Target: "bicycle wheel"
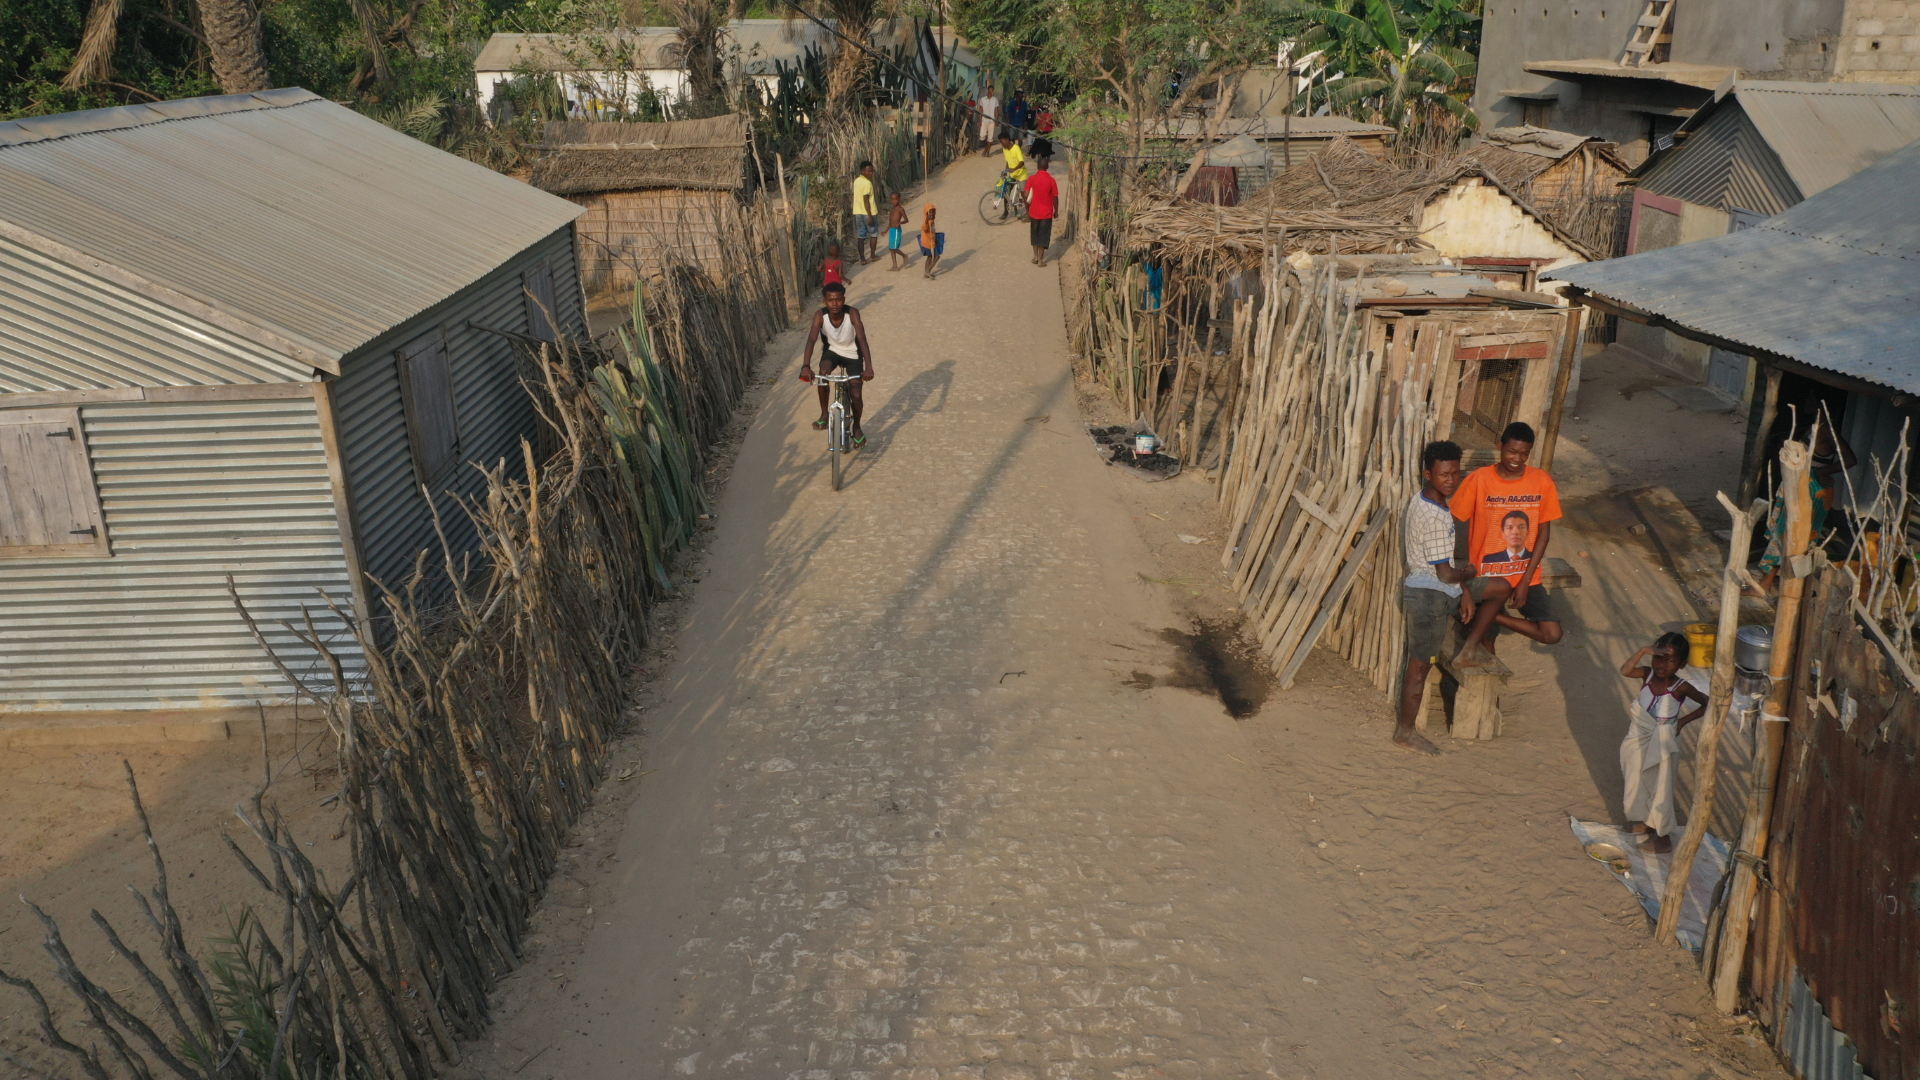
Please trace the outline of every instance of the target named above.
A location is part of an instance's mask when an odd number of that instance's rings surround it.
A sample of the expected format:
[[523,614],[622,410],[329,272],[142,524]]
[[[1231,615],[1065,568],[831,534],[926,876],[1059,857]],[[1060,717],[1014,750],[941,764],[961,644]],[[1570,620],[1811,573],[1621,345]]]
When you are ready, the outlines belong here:
[[987,191],[981,198],[979,208],[980,218],[986,225],[995,226],[1005,224],[1011,217],[996,189]]
[[846,411],[841,397],[845,392],[843,388],[836,386],[836,399],[829,415],[829,451],[832,487],[834,491],[842,490],[844,470],[844,456],[847,444]]

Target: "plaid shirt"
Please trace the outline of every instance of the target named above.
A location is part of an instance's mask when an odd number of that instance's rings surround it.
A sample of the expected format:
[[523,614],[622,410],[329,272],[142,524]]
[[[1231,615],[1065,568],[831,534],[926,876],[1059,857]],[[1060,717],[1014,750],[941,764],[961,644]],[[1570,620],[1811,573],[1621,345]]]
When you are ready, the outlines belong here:
[[1460,586],[1443,582],[1436,574],[1433,564],[1450,562],[1454,551],[1455,522],[1450,510],[1429,501],[1421,493],[1415,493],[1407,509],[1404,525],[1404,549],[1408,572],[1404,582],[1407,587],[1434,589],[1456,597],[1461,593]]

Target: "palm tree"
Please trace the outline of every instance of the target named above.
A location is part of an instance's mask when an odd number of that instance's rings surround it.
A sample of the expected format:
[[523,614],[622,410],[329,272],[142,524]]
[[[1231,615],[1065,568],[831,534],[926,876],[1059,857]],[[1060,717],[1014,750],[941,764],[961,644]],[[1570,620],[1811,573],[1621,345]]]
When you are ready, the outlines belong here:
[[1463,10],[1458,0],[1431,0],[1413,13],[1387,0],[1346,0],[1345,8],[1320,6],[1302,12],[1312,27],[1300,43],[1301,50],[1325,50],[1330,66],[1355,72],[1307,89],[1297,103],[1310,109],[1321,104],[1338,111],[1366,109],[1397,129],[1415,125],[1424,114],[1444,109],[1471,130],[1479,121],[1465,103],[1465,86],[1477,74],[1477,62],[1470,52],[1452,43],[1479,19]]

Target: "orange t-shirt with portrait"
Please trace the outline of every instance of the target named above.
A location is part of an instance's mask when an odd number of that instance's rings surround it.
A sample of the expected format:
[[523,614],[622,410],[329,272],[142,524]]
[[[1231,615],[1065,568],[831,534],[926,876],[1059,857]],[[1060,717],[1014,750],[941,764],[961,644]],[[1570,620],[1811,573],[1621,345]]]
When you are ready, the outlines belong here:
[[[1540,526],[1563,516],[1555,483],[1544,470],[1527,465],[1521,479],[1507,482],[1491,464],[1474,471],[1463,482],[1448,504],[1455,518],[1469,523],[1469,550],[1477,575],[1508,578],[1516,584],[1532,557]],[[1542,573],[1537,569],[1530,584],[1538,584]]]

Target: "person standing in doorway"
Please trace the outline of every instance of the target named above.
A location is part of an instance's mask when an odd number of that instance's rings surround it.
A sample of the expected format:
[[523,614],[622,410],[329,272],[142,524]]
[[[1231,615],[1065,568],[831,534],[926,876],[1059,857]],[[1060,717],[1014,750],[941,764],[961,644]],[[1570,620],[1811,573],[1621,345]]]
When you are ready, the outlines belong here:
[[1024,186],[1027,196],[1030,221],[1030,242],[1034,251],[1032,262],[1037,266],[1045,266],[1047,253],[1051,243],[1052,230],[1058,202],[1058,185],[1049,172],[1050,158],[1040,157],[1035,162],[1036,171],[1025,182]]
[[1415,730],[1417,715],[1430,669],[1442,653],[1462,591],[1461,584],[1475,576],[1472,564],[1453,559],[1455,526],[1449,503],[1462,483],[1462,448],[1450,441],[1429,442],[1422,452],[1422,489],[1413,496],[1405,512],[1403,533],[1406,568],[1401,604],[1405,629],[1406,657],[1398,712],[1392,742],[1420,754],[1437,755],[1439,750]]
[[993,150],[999,121],[1000,101],[994,94],[992,85],[989,83],[975,105],[979,116],[979,140],[984,156],[990,155]]
[[874,182],[874,167],[870,161],[861,161],[857,177],[853,180],[853,219],[855,230],[857,260],[863,265],[877,261],[878,225],[879,211]]
[[[1479,573],[1461,600],[1461,618],[1469,626],[1454,664],[1466,667],[1481,666],[1489,658],[1499,629],[1506,629],[1548,646],[1562,639],[1562,617],[1557,600],[1541,583],[1541,568],[1551,536],[1551,524],[1562,516],[1556,485],[1545,471],[1526,464],[1535,443],[1535,432],[1527,423],[1513,422],[1502,431],[1496,463],[1477,470],[1467,477],[1450,503],[1456,526],[1455,558],[1478,565]],[[1505,613],[1510,605],[1518,614]]]

